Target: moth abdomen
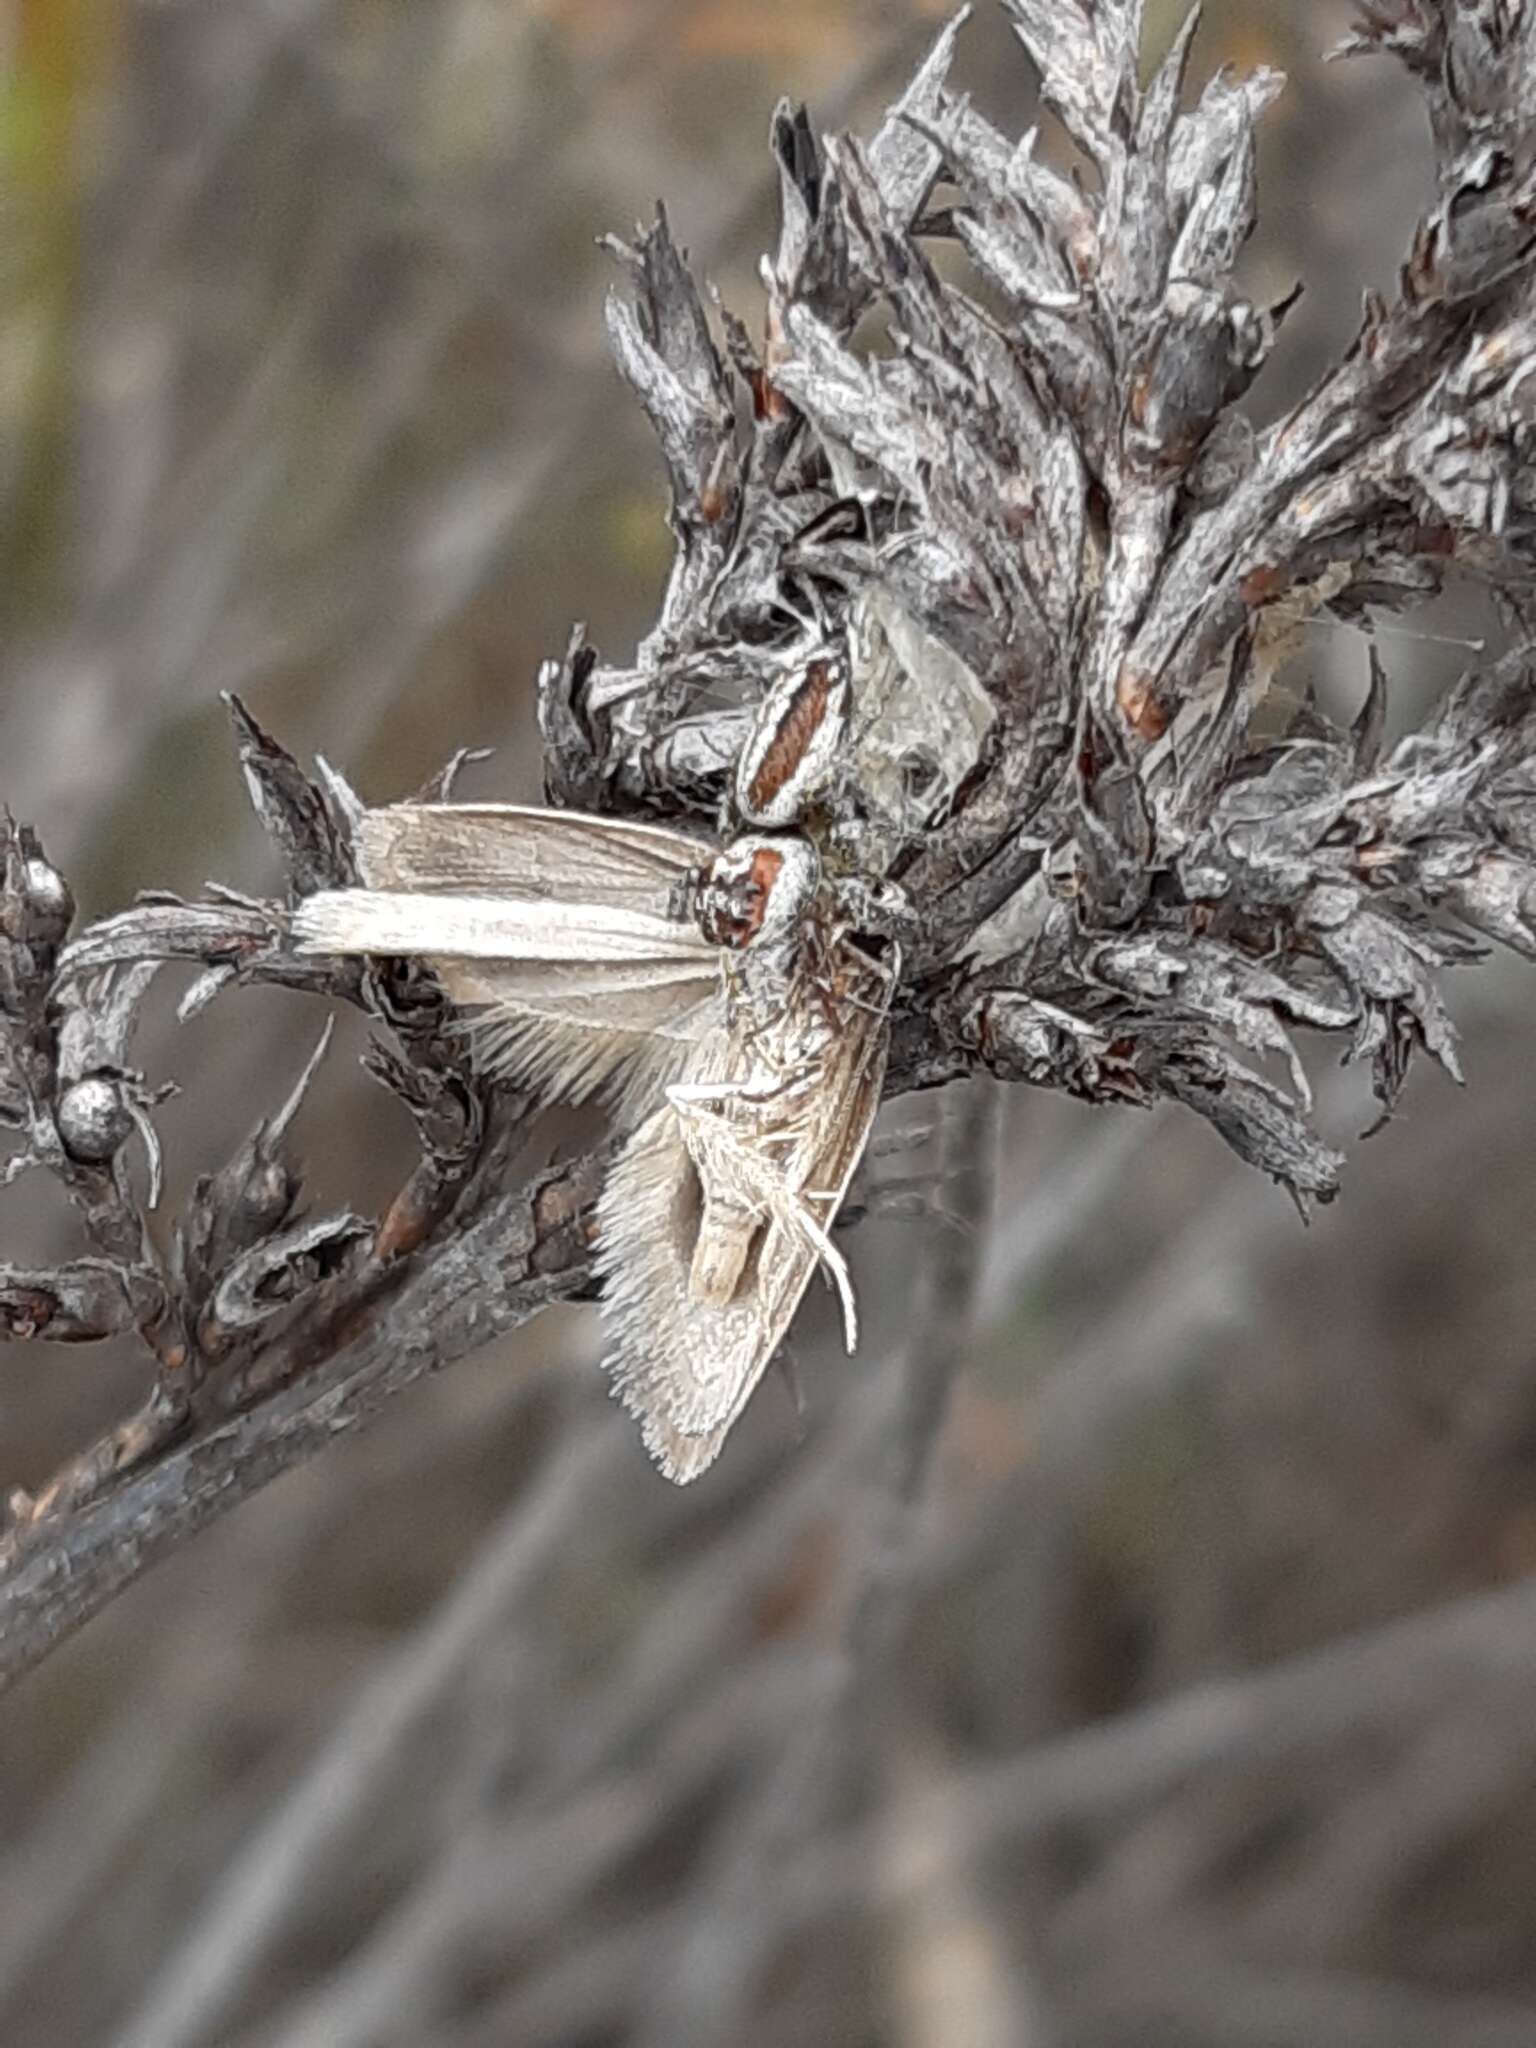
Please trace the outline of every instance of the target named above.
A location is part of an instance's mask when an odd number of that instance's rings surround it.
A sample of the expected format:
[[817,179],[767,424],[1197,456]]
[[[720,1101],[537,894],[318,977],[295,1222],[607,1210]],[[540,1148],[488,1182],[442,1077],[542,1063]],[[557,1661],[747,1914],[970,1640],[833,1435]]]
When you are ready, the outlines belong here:
[[707,1196],[700,1218],[689,1272],[688,1291],[694,1301],[705,1306],[724,1308],[735,1298],[762,1220],[757,1212],[727,1198]]

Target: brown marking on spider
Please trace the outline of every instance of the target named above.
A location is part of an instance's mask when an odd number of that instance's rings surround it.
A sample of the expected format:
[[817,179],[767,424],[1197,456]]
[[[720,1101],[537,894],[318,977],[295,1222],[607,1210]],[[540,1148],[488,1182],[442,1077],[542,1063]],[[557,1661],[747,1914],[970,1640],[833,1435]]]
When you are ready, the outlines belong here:
[[809,662],[787,703],[771,739],[747,785],[745,794],[749,815],[757,816],[772,812],[779,797],[790,784],[804,762],[828,712],[834,679],[833,664],[823,658]]
[[729,950],[742,950],[751,945],[762,929],[773,889],[784,866],[784,856],[777,848],[760,843],[753,847],[743,872],[732,876],[723,871],[723,863],[717,863],[701,894],[699,922],[705,938]]

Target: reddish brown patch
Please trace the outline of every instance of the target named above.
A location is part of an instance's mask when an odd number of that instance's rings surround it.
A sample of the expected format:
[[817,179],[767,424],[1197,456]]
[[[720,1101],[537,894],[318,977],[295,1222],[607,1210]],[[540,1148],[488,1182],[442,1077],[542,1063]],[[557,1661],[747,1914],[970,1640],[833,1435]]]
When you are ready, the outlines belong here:
[[775,736],[759,764],[747,791],[748,806],[756,812],[768,808],[798,770],[826,715],[832,683],[832,667],[826,660],[809,663]]
[[783,855],[772,847],[762,846],[756,850],[746,876],[728,885],[730,908],[718,903],[709,905],[699,927],[712,944],[740,951],[751,945],[760,930],[766,914],[769,898],[783,868]]
[[423,1190],[413,1177],[393,1200],[375,1235],[372,1254],[381,1262],[388,1263],[408,1255],[424,1243],[435,1217],[422,1203]]
[[995,1000],[990,994],[984,997],[977,1016],[975,1034],[975,1048],[986,1066],[995,1068],[998,1060],[998,1048]]
[[826,1519],[803,1529],[778,1577],[758,1591],[751,1608],[751,1629],[757,1640],[800,1635],[812,1624],[823,1607],[841,1556],[838,1524]]
[[1156,698],[1154,680],[1145,673],[1126,668],[1121,670],[1116,689],[1116,702],[1126,720],[1141,739],[1151,742],[1160,737],[1167,728],[1169,711]]
[[20,1340],[30,1339],[47,1327],[55,1315],[57,1303],[53,1295],[37,1289],[19,1288],[12,1293],[0,1311],[8,1336]]
[[1241,579],[1238,587],[1241,600],[1250,610],[1272,602],[1284,595],[1290,587],[1290,576],[1288,571],[1275,564],[1261,564],[1247,572]]
[[750,885],[753,892],[749,928],[753,936],[761,927],[771,892],[776,885],[784,864],[782,853],[770,847],[760,847],[754,855],[750,871]]
[[754,420],[778,424],[792,417],[795,409],[792,403],[762,369],[752,369],[747,378],[751,394]]

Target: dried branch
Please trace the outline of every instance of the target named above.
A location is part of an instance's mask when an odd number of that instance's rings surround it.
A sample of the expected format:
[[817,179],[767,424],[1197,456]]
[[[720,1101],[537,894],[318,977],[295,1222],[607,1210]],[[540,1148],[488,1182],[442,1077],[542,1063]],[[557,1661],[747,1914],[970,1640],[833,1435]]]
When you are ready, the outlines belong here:
[[[1495,941],[1536,959],[1536,648],[1525,639],[1536,506],[1528,485],[1536,187],[1523,140],[1536,109],[1529,13],[1407,0],[1366,10],[1349,47],[1399,54],[1426,92],[1439,157],[1437,196],[1408,249],[1394,300],[1369,300],[1355,345],[1292,412],[1262,429],[1240,407],[1287,310],[1251,304],[1234,279],[1256,212],[1254,128],[1281,81],[1220,75],[1183,108],[1193,17],[1145,90],[1138,81],[1141,9],[1130,0],[1004,0],[1083,175],[1005,137],[946,84],[958,23],[950,26],[871,142],[816,135],[804,110],[781,105],[771,126],[782,208],[761,341],[699,290],[662,214],[618,253],[629,282],[608,308],[612,349],[659,437],[677,553],[657,623],[628,668],[605,667],[579,634],[540,677],[549,800],[715,827],[752,714],[816,629],[847,644],[861,709],[822,822],[826,854],[873,913],[900,902],[904,947],[888,1093],[980,1070],[1107,1104],[1183,1103],[1307,1212],[1337,1193],[1342,1158],[1316,1131],[1295,1034],[1322,1034],[1368,1065],[1385,1116],[1419,1052],[1461,1079],[1442,980]],[[15,1491],[0,1551],[0,1677],[17,1672],[181,1539],[408,1383],[591,1282],[587,1220],[602,1165],[585,1159],[510,1190],[507,1171],[535,1105],[485,1081],[431,976],[402,962],[320,963],[292,950],[287,917],[300,898],[355,881],[356,798],[329,768],[311,777],[235,703],[238,754],[257,812],[285,861],[286,901],[148,899],[65,942],[73,905],[33,831],[5,820],[0,881],[0,1117],[18,1139],[4,1173],[51,1172],[76,1207],[87,1254],[54,1269],[0,1268],[0,1333],[15,1341],[136,1335],[151,1382],[140,1408],[30,1497]],[[198,965],[184,1011],[263,980],[361,1008],[380,1032],[367,1066],[413,1117],[421,1160],[382,1218],[306,1213],[287,1133],[302,1088],[196,1191],[163,1251],[148,1224],[159,1182],[155,1090],[127,1063],[137,1009],[161,962]],[[1277,736],[1254,717],[1310,616],[1357,620],[1418,602],[1454,572],[1487,585],[1520,637],[1506,656],[1465,676],[1417,733],[1383,746],[1384,668],[1347,727],[1307,701]],[[928,250],[953,242],[988,291],[939,276]],[[143,1195],[127,1160],[135,1137],[149,1158]]]
[[299,1461],[362,1425],[389,1397],[524,1322],[549,1302],[578,1293],[590,1279],[584,1217],[600,1186],[600,1163],[586,1157],[491,1199],[472,1224],[432,1257],[393,1271],[371,1263],[345,1285],[304,1275],[306,1315],[286,1319],[286,1336],[263,1347],[231,1388],[232,1414],[168,1449],[122,1429],[69,1467],[49,1491],[25,1504],[6,1542],[0,1626],[0,1678],[16,1677],[169,1551]]

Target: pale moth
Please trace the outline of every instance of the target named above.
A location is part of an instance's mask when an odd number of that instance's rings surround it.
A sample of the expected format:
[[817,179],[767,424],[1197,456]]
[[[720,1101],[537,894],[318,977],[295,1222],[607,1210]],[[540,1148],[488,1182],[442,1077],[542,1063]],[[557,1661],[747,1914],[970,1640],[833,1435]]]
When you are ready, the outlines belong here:
[[828,1235],[867,1140],[883,1087],[894,958],[849,930],[844,896],[802,823],[835,774],[849,691],[846,658],[827,650],[787,670],[769,692],[734,774],[734,810],[744,830],[721,846],[679,831],[568,811],[494,804],[408,803],[364,812],[356,839],[363,888],[317,893],[297,909],[294,934],[306,952],[421,957],[465,1011],[479,1064],[554,1102],[605,1097],[629,1135],[611,1168],[596,1212],[609,1376],[665,1476],[686,1483],[710,1466],[784,1336],[818,1264],[839,1289],[850,1352],[858,1330],[846,1265]]

